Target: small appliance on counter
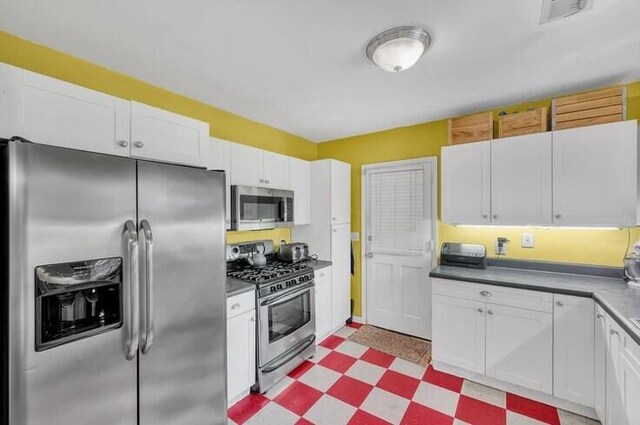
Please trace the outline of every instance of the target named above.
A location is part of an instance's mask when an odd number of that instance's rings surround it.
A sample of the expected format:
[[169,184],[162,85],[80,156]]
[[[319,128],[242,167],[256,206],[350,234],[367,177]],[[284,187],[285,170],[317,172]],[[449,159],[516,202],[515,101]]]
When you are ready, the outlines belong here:
[[629,253],[625,256],[624,263],[624,276],[629,285],[633,287],[640,288],[640,240],[634,243],[632,248]]
[[310,259],[309,252],[308,244],[301,242],[296,243],[282,244],[279,249],[278,253],[278,257],[281,261],[290,262],[297,262],[306,260]]
[[486,268],[486,248],[484,245],[474,244],[468,244],[445,242],[441,245],[440,265],[475,268],[482,269]]

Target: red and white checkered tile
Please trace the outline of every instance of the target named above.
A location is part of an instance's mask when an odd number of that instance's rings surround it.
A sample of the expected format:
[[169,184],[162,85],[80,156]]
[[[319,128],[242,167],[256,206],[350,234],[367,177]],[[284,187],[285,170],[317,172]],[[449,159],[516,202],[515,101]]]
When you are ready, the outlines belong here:
[[412,363],[346,340],[360,325],[354,324],[341,329],[321,343],[314,358],[304,363],[264,394],[251,394],[230,408],[228,414],[230,424],[245,425],[302,425],[306,424],[325,425],[376,425],[381,424],[426,425],[538,425],[543,424],[566,425],[593,425],[598,423],[531,400],[490,388],[430,368],[424,368]]

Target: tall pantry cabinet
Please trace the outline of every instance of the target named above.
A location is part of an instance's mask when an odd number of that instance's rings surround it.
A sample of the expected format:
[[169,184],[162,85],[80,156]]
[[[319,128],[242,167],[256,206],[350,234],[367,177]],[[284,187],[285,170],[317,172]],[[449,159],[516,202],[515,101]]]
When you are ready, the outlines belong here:
[[[310,254],[316,254],[320,260],[331,260],[331,329],[334,330],[342,326],[350,316],[350,308],[351,292],[350,288],[351,266],[350,218],[351,190],[351,165],[335,160],[320,160],[311,163],[311,224],[307,225],[294,227],[293,234],[294,240],[309,243]],[[318,306],[318,308],[327,308],[327,306]]]

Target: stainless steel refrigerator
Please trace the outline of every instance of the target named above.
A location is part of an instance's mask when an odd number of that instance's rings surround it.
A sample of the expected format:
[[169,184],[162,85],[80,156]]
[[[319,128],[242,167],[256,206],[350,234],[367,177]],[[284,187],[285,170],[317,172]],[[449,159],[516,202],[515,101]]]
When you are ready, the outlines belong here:
[[224,174],[215,172],[13,141],[1,144],[3,222],[1,227],[2,257],[1,312],[2,399],[0,407],[2,422],[13,425],[193,425],[226,423],[226,308],[224,238]]

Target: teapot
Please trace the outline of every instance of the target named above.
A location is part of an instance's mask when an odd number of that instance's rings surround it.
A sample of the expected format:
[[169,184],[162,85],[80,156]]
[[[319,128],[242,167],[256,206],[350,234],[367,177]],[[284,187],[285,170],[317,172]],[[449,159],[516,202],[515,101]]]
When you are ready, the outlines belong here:
[[266,266],[267,262],[266,256],[264,254],[265,247],[263,245],[263,251],[262,253],[258,252],[257,246],[255,252],[252,252],[250,256],[246,258],[249,264],[253,267],[254,267],[258,268]]

